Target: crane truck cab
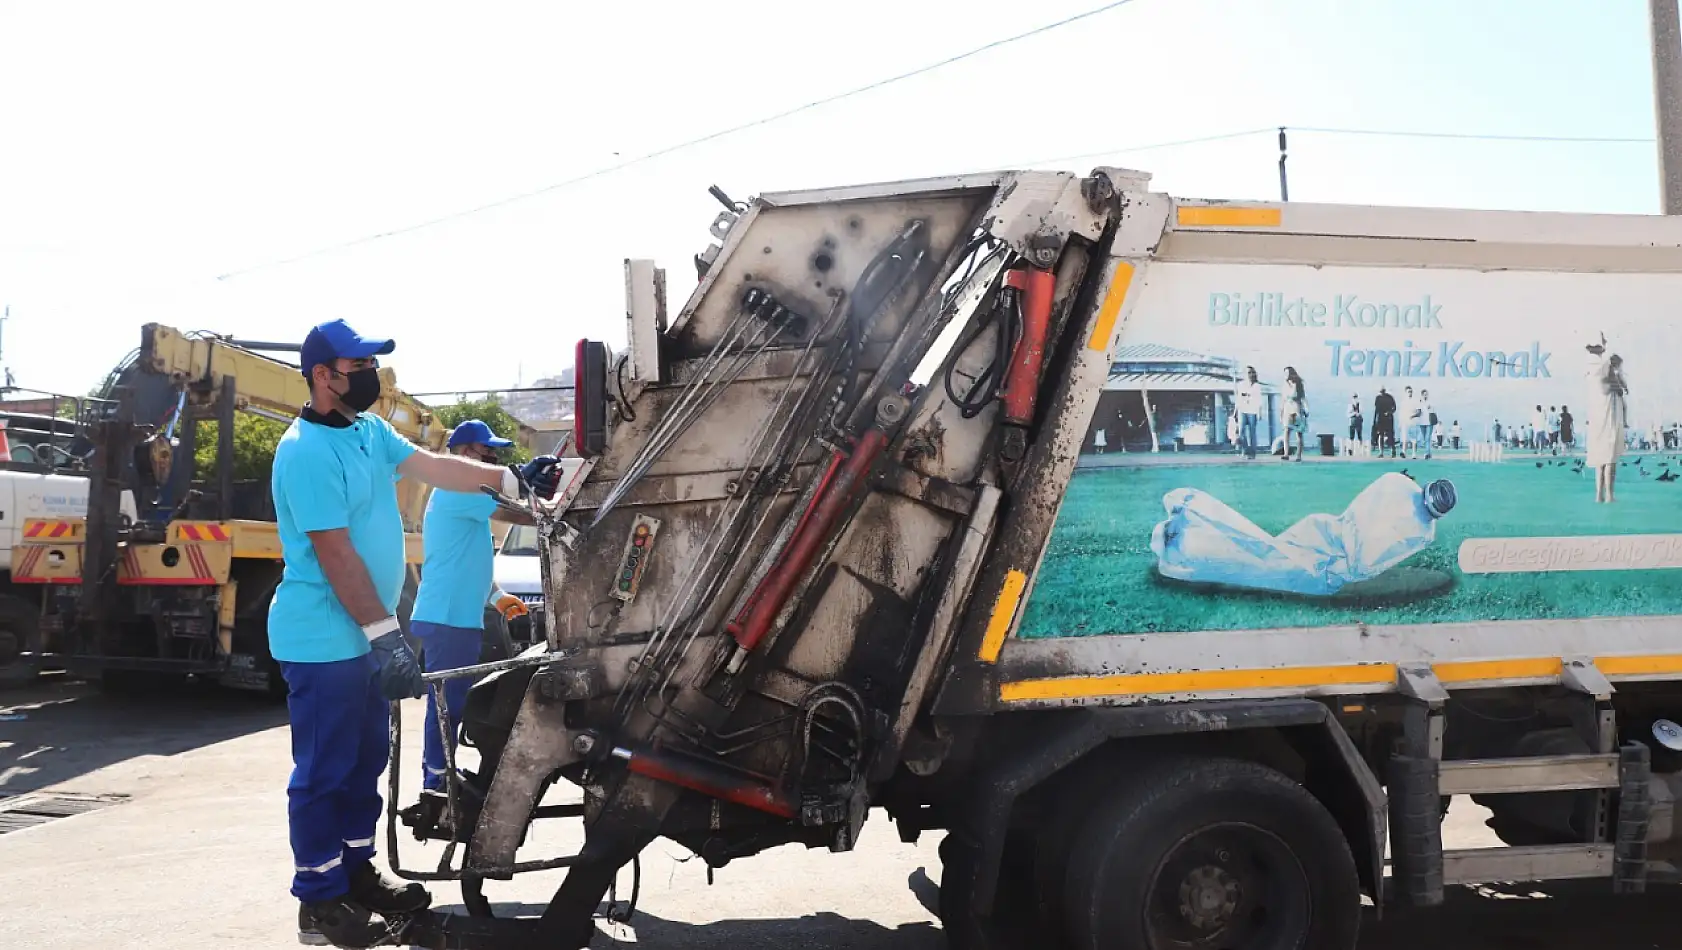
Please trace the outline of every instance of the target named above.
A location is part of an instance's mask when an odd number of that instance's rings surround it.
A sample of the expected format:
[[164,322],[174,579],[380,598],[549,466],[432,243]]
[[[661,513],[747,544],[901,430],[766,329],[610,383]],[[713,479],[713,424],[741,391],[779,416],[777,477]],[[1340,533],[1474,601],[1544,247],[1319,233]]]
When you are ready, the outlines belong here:
[[[42,602],[40,586],[16,582],[14,568],[19,544],[43,535],[69,536],[87,513],[89,486],[85,463],[86,445],[78,419],[49,411],[44,413],[0,411],[0,425],[4,425],[9,458],[0,462],[0,685],[27,682],[42,668],[40,663],[21,656],[24,651],[37,648]],[[70,409],[79,417],[84,399],[45,393],[36,403],[44,410]],[[122,516],[132,520],[138,515],[133,491],[123,491],[118,504]]]
[[[31,519],[43,522],[40,532],[49,532],[53,529],[46,523],[56,519],[80,519],[86,515],[88,496],[88,479],[84,476],[68,475],[0,468],[0,569],[9,577],[13,567],[13,552],[25,531],[25,523]],[[133,491],[123,491],[121,505],[122,514],[132,520],[138,516]]]

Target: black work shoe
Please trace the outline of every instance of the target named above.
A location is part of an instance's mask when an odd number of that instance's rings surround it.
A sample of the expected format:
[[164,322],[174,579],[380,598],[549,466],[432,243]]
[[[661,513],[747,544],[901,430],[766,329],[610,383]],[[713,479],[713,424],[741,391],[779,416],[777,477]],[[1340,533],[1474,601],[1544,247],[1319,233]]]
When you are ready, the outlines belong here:
[[370,910],[353,902],[347,896],[324,901],[300,903],[298,922],[298,942],[307,946],[332,946],[344,948],[369,948],[380,944],[387,936],[388,928],[380,922],[371,919]]
[[431,896],[420,883],[413,882],[401,882],[388,877],[370,863],[364,862],[350,869],[348,897],[353,901],[383,916],[413,914],[430,907]]

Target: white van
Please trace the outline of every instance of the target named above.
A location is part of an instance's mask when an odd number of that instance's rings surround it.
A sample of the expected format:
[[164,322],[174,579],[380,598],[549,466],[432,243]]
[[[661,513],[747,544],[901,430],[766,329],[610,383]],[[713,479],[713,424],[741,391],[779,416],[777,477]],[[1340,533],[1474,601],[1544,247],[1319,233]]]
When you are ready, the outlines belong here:
[[[545,639],[544,596],[536,529],[531,525],[510,524],[498,547],[493,564],[493,582],[497,590],[519,597],[531,612],[527,617],[517,618],[508,625],[513,648],[517,652]],[[567,486],[578,476],[583,464],[583,459],[562,456],[560,485]]]
[[510,528],[495,556],[493,564],[493,583],[502,591],[520,598],[531,612],[527,617],[515,619],[508,627],[517,652],[544,638],[543,614],[544,598],[535,526],[514,524]]

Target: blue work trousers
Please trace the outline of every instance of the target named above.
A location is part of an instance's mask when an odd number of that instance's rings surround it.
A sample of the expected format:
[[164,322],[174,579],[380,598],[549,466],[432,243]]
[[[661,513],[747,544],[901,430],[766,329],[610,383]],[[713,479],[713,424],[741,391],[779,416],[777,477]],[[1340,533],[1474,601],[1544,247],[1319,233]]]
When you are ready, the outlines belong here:
[[281,670],[288,687],[288,706],[294,767],[287,787],[289,828],[296,871],[290,893],[302,901],[313,902],[340,897],[348,891],[348,871],[373,859],[376,830],[383,803],[378,784],[389,757],[389,705],[378,690],[377,661],[370,654],[355,659],[331,662],[281,662]]
[[[410,627],[421,645],[424,668],[428,673],[474,665],[479,660],[483,630],[414,621]],[[446,760],[438,723],[435,692],[429,687],[426,697],[426,715],[423,740],[423,781],[425,789],[441,791],[446,788]],[[473,678],[461,677],[444,681],[444,696],[451,753],[455,750],[464,708]]]

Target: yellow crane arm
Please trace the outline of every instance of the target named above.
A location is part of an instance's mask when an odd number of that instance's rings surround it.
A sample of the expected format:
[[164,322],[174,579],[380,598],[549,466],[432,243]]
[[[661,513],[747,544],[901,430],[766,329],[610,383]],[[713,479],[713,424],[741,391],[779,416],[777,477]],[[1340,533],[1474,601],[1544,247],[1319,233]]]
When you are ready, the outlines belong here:
[[[234,377],[235,409],[287,423],[297,416],[310,397],[308,382],[296,367],[213,336],[190,337],[171,327],[155,323],[144,325],[139,359],[144,370],[170,378],[185,388],[190,402],[203,410],[215,406],[226,377]],[[370,411],[386,419],[398,433],[418,444],[436,449],[445,437],[429,408],[397,388],[394,370],[381,367],[382,397]]]

